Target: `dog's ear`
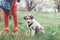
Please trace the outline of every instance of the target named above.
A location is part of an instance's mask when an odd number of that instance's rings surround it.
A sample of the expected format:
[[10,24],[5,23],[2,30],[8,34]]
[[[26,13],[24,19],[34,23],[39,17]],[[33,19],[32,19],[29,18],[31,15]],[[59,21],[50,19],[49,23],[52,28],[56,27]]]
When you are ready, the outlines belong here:
[[29,18],[31,19],[35,18],[31,15],[26,15],[23,17],[25,21],[27,17],[31,17]]
[[26,16],[23,17],[25,21],[26,17]]
[[32,20],[34,18],[31,14],[30,16]]

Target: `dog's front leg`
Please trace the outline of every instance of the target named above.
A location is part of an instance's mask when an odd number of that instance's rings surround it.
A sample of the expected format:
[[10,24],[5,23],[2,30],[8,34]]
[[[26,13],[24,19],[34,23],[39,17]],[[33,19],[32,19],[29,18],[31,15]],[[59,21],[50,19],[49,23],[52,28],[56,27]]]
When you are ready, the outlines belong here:
[[28,33],[29,37],[31,34],[31,30],[29,28]]
[[31,31],[31,36],[34,36],[35,34],[35,30],[33,28]]
[[31,35],[31,31],[29,27],[28,29],[28,33],[27,36],[30,36]]

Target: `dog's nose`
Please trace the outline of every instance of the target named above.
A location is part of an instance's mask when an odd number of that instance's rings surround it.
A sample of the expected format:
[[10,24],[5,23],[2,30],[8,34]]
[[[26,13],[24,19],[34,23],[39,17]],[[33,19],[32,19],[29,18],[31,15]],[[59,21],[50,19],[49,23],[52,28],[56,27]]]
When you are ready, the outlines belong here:
[[31,23],[29,21],[26,23]]

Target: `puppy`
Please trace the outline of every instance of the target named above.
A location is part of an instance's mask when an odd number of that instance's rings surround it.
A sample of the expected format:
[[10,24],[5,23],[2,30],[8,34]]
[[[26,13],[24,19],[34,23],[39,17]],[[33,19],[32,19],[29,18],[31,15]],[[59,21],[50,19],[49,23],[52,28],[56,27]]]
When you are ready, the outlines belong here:
[[35,20],[33,16],[31,15],[26,15],[25,17],[24,15],[24,19],[27,23],[27,26],[29,31],[29,35],[32,36],[36,35],[37,34],[44,34],[45,32],[43,27],[36,21]]

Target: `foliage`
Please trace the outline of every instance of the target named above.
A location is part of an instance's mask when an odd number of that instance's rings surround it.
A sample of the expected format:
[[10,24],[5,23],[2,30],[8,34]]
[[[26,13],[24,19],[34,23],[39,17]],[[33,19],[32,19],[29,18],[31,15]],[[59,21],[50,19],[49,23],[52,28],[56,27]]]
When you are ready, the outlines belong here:
[[[1,23],[0,21],[0,40],[60,40],[60,14],[58,13],[49,13],[35,12],[20,12],[18,16],[19,16],[19,26],[18,24],[19,30],[19,34],[17,35],[13,34],[14,27],[13,20],[12,18],[10,21],[10,25],[9,23],[10,31],[7,35],[4,35],[1,33],[2,29],[3,31],[5,27],[4,26],[3,20]],[[35,18],[45,29],[45,34],[43,35],[37,35],[33,37],[30,37],[24,35],[27,34],[27,30],[28,32],[25,21],[23,20],[23,16],[27,14],[32,14]]]

